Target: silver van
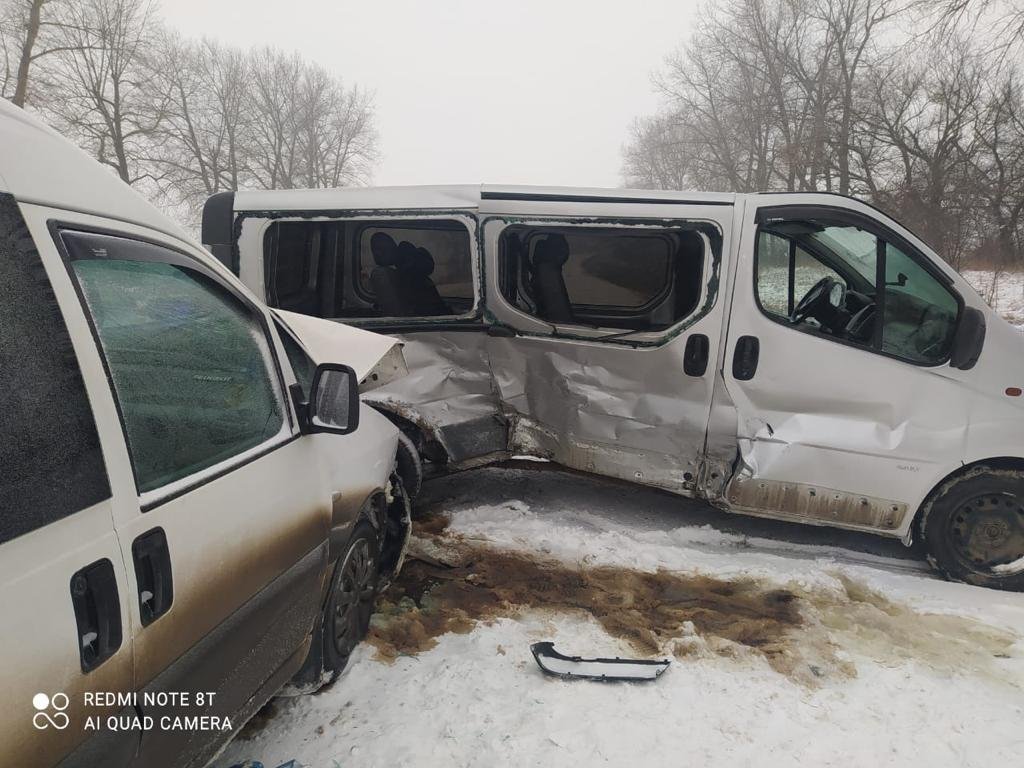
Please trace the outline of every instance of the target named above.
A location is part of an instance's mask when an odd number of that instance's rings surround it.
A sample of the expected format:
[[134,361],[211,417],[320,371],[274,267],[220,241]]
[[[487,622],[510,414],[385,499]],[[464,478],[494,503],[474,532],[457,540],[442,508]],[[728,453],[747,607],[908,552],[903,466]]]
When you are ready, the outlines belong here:
[[204,249],[98,164],[20,110],[0,100],[0,382],[4,396],[0,427],[0,664],[5,706],[0,716],[0,764],[7,766],[202,766],[284,684],[308,691],[337,676],[367,627],[376,589],[399,565],[408,533],[408,502],[395,466],[400,433],[384,416],[359,402],[359,384],[383,383],[405,370],[396,340],[313,318],[271,312]]
[[373,391],[367,398],[415,441],[428,472],[460,470],[517,455],[541,457],[568,467],[700,497],[727,511],[865,531],[910,541],[921,536],[934,565],[948,577],[1010,590],[1024,588],[1024,337],[992,312],[970,286],[911,231],[866,203],[833,194],[730,194],[490,186],[467,186],[238,192],[214,196],[207,201],[202,239],[215,255],[271,306],[398,335],[403,339],[410,375]]

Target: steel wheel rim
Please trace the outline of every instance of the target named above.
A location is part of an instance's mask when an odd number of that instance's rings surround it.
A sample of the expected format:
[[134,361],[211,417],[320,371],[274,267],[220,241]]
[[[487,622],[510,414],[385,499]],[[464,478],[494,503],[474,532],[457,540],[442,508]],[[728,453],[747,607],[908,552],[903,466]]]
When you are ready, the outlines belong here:
[[949,526],[949,539],[955,556],[972,570],[994,576],[1009,576],[1024,572],[1024,502],[1007,493],[990,493],[976,495],[959,505],[951,514]]
[[369,542],[365,539],[361,539],[356,542],[343,565],[334,602],[334,610],[332,614],[332,632],[335,649],[341,656],[347,656],[363,636],[368,626],[375,595],[375,587],[374,583],[375,565],[370,550]]

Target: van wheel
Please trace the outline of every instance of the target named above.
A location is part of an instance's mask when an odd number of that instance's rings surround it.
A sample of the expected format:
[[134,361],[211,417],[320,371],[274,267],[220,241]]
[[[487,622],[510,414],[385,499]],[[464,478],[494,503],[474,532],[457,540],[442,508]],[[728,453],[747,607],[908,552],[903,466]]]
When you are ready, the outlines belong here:
[[423,476],[422,462],[415,444],[406,434],[400,432],[397,454],[397,470],[410,501],[415,499],[421,489]]
[[364,638],[368,630],[377,591],[379,567],[379,550],[374,530],[368,522],[360,521],[357,525],[347,550],[336,568],[330,596],[324,610],[324,667],[332,682],[344,670],[354,649]]
[[979,467],[946,483],[926,507],[921,525],[929,562],[949,579],[992,588],[1024,592],[1024,473]]

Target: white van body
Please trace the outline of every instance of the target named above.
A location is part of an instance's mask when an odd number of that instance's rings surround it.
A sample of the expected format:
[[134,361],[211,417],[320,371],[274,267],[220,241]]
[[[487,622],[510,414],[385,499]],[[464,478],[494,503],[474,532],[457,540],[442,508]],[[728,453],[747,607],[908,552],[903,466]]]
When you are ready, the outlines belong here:
[[[0,718],[0,762],[5,765],[202,766],[271,695],[303,669],[310,684],[323,677],[321,612],[330,599],[336,566],[365,520],[389,529],[380,535],[382,571],[397,568],[407,535],[408,507],[393,484],[399,431],[375,409],[364,406],[345,423],[359,427],[349,436],[303,427],[295,360],[352,364],[366,381],[385,359],[396,376],[403,366],[397,340],[323,321],[315,328],[302,317],[289,329],[203,248],[108,171],[22,110],[0,100],[0,376],[6,399],[0,429],[0,638],[6,707]],[[113,287],[95,275],[133,268],[147,278]],[[146,348],[145,339],[166,331],[167,350]],[[172,285],[183,286],[177,295],[147,293],[149,285]],[[166,386],[168,414],[147,394]],[[241,441],[248,414],[258,414],[257,430]],[[114,326],[107,320],[134,312],[139,322]],[[113,342],[140,329],[138,348]],[[201,725],[174,729],[173,717],[192,718]],[[165,694],[192,696],[185,704],[159,699]],[[208,355],[222,337],[238,343]],[[255,363],[252,371],[231,367],[236,359]],[[354,384],[340,365],[336,382]],[[164,327],[145,327],[148,317],[159,317]],[[200,368],[180,367],[191,353]],[[111,716],[123,718],[114,730],[105,726]],[[119,249],[139,255],[122,261]],[[171,426],[162,435],[148,426]],[[198,457],[196,445],[213,450]]]
[[[995,472],[1024,470],[1024,339],[920,239],[892,218],[855,198],[815,193],[739,194],[468,185],[464,186],[236,192],[210,198],[204,218],[203,242],[255,292],[271,304],[402,337],[410,375],[371,393],[370,400],[416,438],[434,470],[456,470],[518,455],[540,456],[569,467],[701,497],[728,511],[878,533],[910,543],[924,510],[946,483],[980,468]],[[1024,569],[1024,509],[1006,489],[1006,509],[966,527],[951,521],[971,563],[988,551],[999,579],[945,570],[949,575],[1016,589]],[[411,311],[387,296],[392,290],[427,310]]]

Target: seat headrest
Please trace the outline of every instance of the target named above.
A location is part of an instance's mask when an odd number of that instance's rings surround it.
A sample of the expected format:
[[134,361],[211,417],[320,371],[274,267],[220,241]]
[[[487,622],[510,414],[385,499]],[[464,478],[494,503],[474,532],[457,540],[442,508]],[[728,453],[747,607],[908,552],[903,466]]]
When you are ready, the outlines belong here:
[[383,232],[377,232],[371,238],[370,243],[370,247],[375,263],[379,266],[392,266],[396,265],[398,256],[397,247],[393,238],[389,235]]
[[401,241],[396,248],[396,252],[395,265],[402,270],[407,269],[415,258],[416,254],[416,246],[407,241]]
[[418,247],[411,255],[404,268],[414,274],[425,277],[430,275],[434,272],[435,264],[434,259],[428,250],[422,247]]
[[564,265],[569,256],[569,247],[565,236],[558,234],[549,235],[535,246],[533,259],[535,264],[547,264],[560,267]]

